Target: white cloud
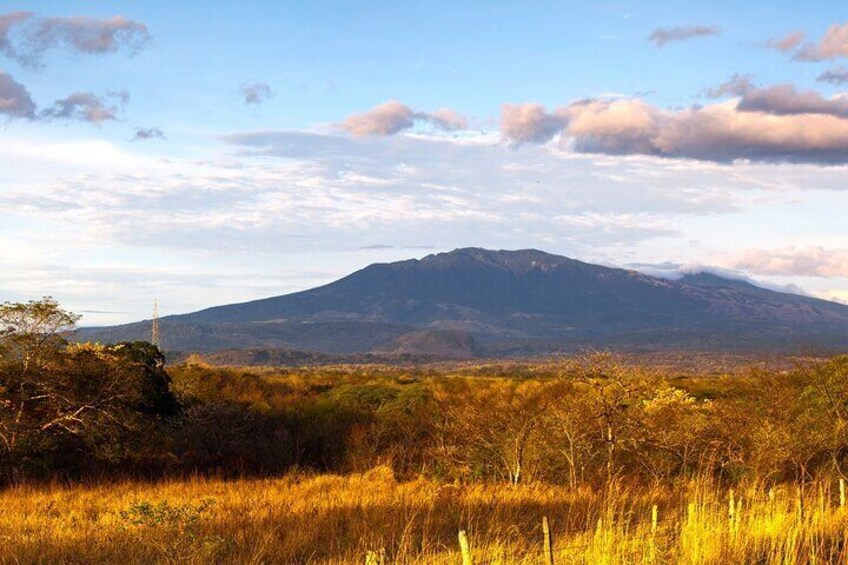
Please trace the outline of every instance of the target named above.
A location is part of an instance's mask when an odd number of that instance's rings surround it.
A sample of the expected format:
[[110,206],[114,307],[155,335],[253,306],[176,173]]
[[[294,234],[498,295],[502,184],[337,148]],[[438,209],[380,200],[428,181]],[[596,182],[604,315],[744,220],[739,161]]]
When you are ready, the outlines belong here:
[[37,172],[39,176],[44,177],[46,171],[61,174],[73,171],[94,170],[118,170],[151,165],[150,160],[146,161],[102,139],[86,139],[67,141],[54,141],[13,138],[0,138],[0,162],[8,172],[19,174],[25,169]]
[[815,62],[848,56],[848,23],[840,25],[838,24],[831,25],[819,41],[806,43],[799,49],[795,55],[795,59],[805,61],[810,61]]
[[848,289],[824,289],[813,292],[815,297],[836,302],[844,304],[848,304]]
[[[0,144],[0,162],[42,158],[50,162],[59,155],[69,166],[68,172],[0,191],[0,207],[38,220],[64,222],[82,233],[130,245],[218,250],[289,252],[300,250],[340,250],[384,240],[399,245],[455,246],[471,243],[483,233],[491,240],[507,247],[531,244],[534,237],[572,242],[574,252],[611,245],[630,244],[677,232],[681,216],[725,214],[756,204],[755,199],[779,189],[794,190],[808,183],[812,166],[785,166],[775,184],[772,165],[729,165],[683,162],[643,156],[621,157],[578,155],[553,146],[508,147],[491,141],[437,139],[409,136],[354,139],[348,137],[295,132],[233,134],[226,139],[242,152],[239,163],[165,162],[134,157],[100,141],[66,145]],[[841,169],[819,171],[816,188],[843,189]],[[84,173],[74,168],[91,164]]]
[[841,277],[848,278],[848,249],[844,248],[806,247],[791,246],[777,249],[747,249],[736,252],[724,259],[724,264],[730,268],[742,270],[746,272],[771,275],[837,278]]

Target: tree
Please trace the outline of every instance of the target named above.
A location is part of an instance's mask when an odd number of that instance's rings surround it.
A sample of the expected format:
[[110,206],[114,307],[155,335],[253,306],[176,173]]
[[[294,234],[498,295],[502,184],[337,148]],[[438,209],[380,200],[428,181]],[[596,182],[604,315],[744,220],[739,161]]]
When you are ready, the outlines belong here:
[[51,355],[55,355],[66,343],[63,333],[71,330],[80,317],[61,309],[56,301],[49,297],[26,303],[3,303],[0,307],[0,355],[2,359],[2,371],[0,375],[0,405],[3,409],[0,419],[0,441],[8,452],[13,453],[17,449],[21,432],[32,408],[39,403],[43,404],[50,397],[39,385],[39,371]]
[[588,405],[590,417],[594,425],[596,437],[606,445],[606,460],[605,464],[607,484],[611,484],[619,471],[619,460],[626,450],[634,450],[635,436],[639,426],[635,412],[641,403],[655,388],[657,376],[649,371],[634,367],[627,367],[617,361],[615,357],[608,353],[592,353],[577,359],[561,373],[561,378],[572,381],[583,390],[582,397]]
[[534,454],[537,431],[550,399],[545,385],[537,381],[522,382],[514,381],[505,381],[487,386],[482,383],[462,383],[467,392],[460,395],[456,389],[439,391],[436,398],[439,403],[439,421],[434,425],[437,448],[437,458],[476,477],[500,477],[514,484],[524,481],[535,459]]
[[19,361],[25,371],[45,360],[45,356],[53,353],[65,343],[64,336],[73,329],[80,316],[61,309],[56,301],[50,297],[45,297],[40,300],[23,303],[4,302],[0,307],[0,354],[8,361]]
[[672,477],[699,470],[698,464],[702,463],[701,458],[708,457],[713,446],[711,433],[712,403],[708,400],[701,401],[681,389],[670,387],[657,390],[650,398],[643,401],[640,412],[641,418],[640,459],[655,477]]
[[597,439],[594,408],[587,397],[585,389],[573,382],[562,380],[549,392],[553,397],[550,407],[544,416],[542,424],[544,447],[542,451],[545,457],[544,469],[551,480],[561,477],[563,472],[567,477],[569,487],[576,488],[584,478],[586,468],[594,466],[599,450],[604,450],[606,446]]
[[149,435],[158,417],[173,414],[178,405],[170,391],[170,379],[164,369],[164,359],[156,346],[141,342],[105,346],[97,344],[69,344],[63,336],[80,317],[61,309],[53,299],[46,298],[24,304],[4,304],[0,310],[0,322],[4,328],[0,342],[0,472],[3,467],[14,476],[25,474],[28,467],[37,467],[42,471],[90,462],[97,459],[113,461],[136,455],[129,452],[144,445],[139,439]]

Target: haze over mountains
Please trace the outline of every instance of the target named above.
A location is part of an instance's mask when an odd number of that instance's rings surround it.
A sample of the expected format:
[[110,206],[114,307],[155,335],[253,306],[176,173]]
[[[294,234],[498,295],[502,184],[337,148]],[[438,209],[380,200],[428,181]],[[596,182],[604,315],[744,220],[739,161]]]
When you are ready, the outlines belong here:
[[[374,264],[330,284],[302,292],[243,303],[215,307],[189,314],[161,318],[162,347],[168,350],[209,352],[226,349],[294,350],[336,354],[428,355],[445,358],[526,355],[604,347],[626,350],[690,349],[760,350],[813,347],[848,347],[848,305],[764,289],[749,283],[702,272],[671,281],[623,269],[608,268],[534,250],[502,251],[467,248],[394,263]],[[105,328],[83,328],[79,337],[107,342],[150,338],[150,321]]]

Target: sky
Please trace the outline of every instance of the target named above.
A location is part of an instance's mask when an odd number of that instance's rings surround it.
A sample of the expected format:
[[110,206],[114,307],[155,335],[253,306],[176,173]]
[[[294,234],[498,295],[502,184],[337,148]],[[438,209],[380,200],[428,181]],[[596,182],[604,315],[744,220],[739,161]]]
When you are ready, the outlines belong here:
[[149,318],[155,298],[163,315],[287,293],[325,284],[367,265],[473,246],[500,249],[534,248],[591,262],[667,276],[707,269],[822,298],[848,302],[848,11],[837,2],[498,2],[329,2],[6,1],[0,7],[0,299],[19,302],[48,295],[83,316],[82,325],[103,325]]

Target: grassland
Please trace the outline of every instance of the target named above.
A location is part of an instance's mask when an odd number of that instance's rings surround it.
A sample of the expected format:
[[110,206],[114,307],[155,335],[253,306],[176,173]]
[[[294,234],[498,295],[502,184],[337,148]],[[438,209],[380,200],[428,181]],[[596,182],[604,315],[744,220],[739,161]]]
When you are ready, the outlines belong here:
[[[697,480],[677,488],[627,488],[620,484],[604,492],[537,484],[510,486],[490,484],[448,485],[424,479],[398,482],[385,466],[363,474],[310,476],[294,474],[279,479],[220,481],[200,478],[154,484],[127,483],[67,488],[52,486],[11,488],[0,494],[0,560],[4,563],[362,563],[367,550],[384,551],[386,563],[460,563],[458,530],[467,530],[475,563],[544,563],[541,524],[543,515],[551,521],[554,563],[645,563],[744,564],[845,563],[848,514],[840,504],[838,488],[830,484],[807,485],[802,498],[790,487],[767,490],[753,486],[733,492],[733,512],[729,511],[731,493]],[[657,526],[652,523],[652,506],[657,505]]]

